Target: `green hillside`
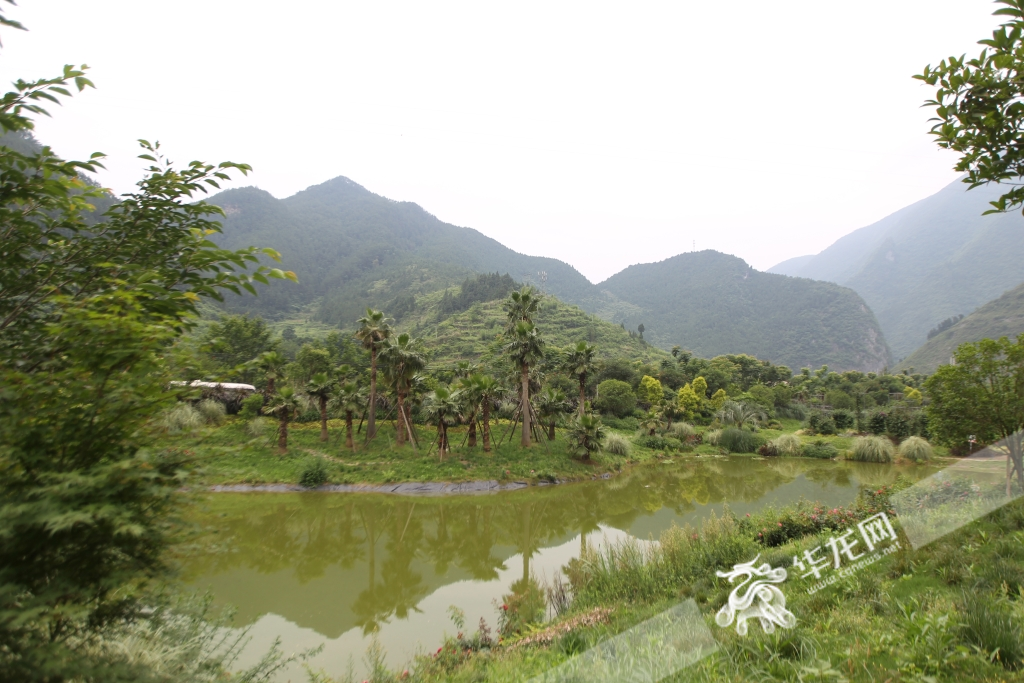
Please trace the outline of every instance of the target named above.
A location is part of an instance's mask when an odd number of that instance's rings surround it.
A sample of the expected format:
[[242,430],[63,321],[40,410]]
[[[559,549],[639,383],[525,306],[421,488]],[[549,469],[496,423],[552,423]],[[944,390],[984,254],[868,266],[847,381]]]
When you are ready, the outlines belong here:
[[927,341],[927,334],[940,320],[975,309],[1024,281],[1019,255],[1024,252],[1024,220],[1019,213],[982,215],[1005,189],[997,186],[982,186],[970,191],[958,180],[936,193],[873,224],[850,233],[813,258],[799,257],[776,265],[769,272],[834,282],[854,289],[873,310],[896,359],[905,357]]
[[318,298],[320,302],[315,318],[332,325],[347,324],[368,307],[393,308],[400,298],[416,297],[458,284],[469,274],[485,272],[508,273],[518,281],[537,284],[543,277],[543,289],[567,301],[580,301],[589,295],[593,286],[584,276],[563,261],[519,254],[477,231],[444,223],[412,203],[394,201],[372,193],[347,178],[339,177],[280,200],[255,187],[227,190],[210,199],[227,212],[223,234],[216,239],[221,246],[234,249],[250,244],[271,244],[282,254],[284,267],[297,273],[300,285],[266,288],[258,298],[242,298],[229,302],[230,308],[258,313],[268,317],[282,317]]
[[627,301],[641,309],[619,319],[629,328],[644,324],[646,337],[656,346],[667,347],[678,344],[704,357],[734,353],[746,353],[794,368],[828,365],[837,370],[877,371],[889,364],[890,357],[886,342],[871,311],[853,290],[828,283],[755,271],[741,259],[714,251],[681,254],[657,263],[631,266],[597,286],[616,300]]
[[942,364],[949,363],[954,350],[961,344],[988,338],[996,339],[1003,336],[1014,337],[1024,332],[1024,283],[981,307],[948,329],[936,335],[897,365],[896,371],[912,368],[918,373],[932,373]]
[[[462,302],[440,300],[445,290],[453,297],[467,276],[480,273],[506,274],[608,321],[635,331],[641,322],[648,330],[647,341],[664,350],[679,344],[707,357],[745,352],[792,367],[829,365],[838,369],[879,370],[890,361],[886,343],[870,311],[853,292],[834,285],[756,273],[741,260],[719,254],[683,255],[655,264],[633,266],[596,287],[569,265],[554,259],[521,255],[476,231],[444,223],[413,203],[397,202],[372,193],[346,178],[337,178],[280,200],[254,187],[224,191],[210,200],[226,211],[223,234],[215,239],[227,249],[253,244],[271,244],[282,253],[283,267],[296,272],[301,283],[263,289],[259,298],[245,297],[227,301],[229,310],[258,314],[275,321],[293,318],[300,312],[325,326],[347,328],[369,307],[385,310],[403,324],[414,320],[423,325],[442,308],[446,315],[466,310]],[[466,342],[480,346],[484,331],[472,331],[477,337]]]

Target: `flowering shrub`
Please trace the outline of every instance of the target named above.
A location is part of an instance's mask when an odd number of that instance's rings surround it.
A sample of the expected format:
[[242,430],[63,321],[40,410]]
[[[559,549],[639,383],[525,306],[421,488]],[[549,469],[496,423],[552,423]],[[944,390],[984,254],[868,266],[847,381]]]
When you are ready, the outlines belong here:
[[498,606],[498,632],[504,637],[521,634],[529,625],[541,622],[544,618],[547,604],[545,593],[535,580],[531,579],[520,579],[511,585],[512,592],[503,597],[503,602]]

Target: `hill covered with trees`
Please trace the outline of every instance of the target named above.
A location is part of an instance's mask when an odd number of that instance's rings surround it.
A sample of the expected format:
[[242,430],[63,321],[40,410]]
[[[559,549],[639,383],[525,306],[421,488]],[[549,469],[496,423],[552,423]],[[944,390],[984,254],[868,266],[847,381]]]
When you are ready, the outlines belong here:
[[845,236],[816,256],[791,259],[772,267],[769,272],[833,282],[852,288],[867,302],[875,314],[896,359],[905,357],[927,341],[927,333],[944,319],[976,309],[1024,281],[1019,255],[1024,251],[1024,220],[1019,213],[982,215],[1006,188],[1000,185],[982,186],[969,191],[959,179],[935,194]]
[[888,365],[890,357],[886,342],[872,312],[854,291],[834,284],[755,271],[741,259],[712,250],[678,255],[657,263],[631,266],[598,285],[609,299],[627,301],[637,309],[621,317],[627,328],[645,325],[645,339],[662,347],[678,344],[704,357],[743,352],[793,367],[816,367],[823,364],[843,369],[877,371]]
[[931,337],[927,342],[903,360],[897,367],[897,372],[906,369],[927,374],[933,373],[940,365],[949,363],[956,348],[962,344],[987,339],[997,339],[1003,336],[1014,338],[1024,331],[1024,283],[1006,292],[998,298],[982,306],[967,316]]
[[[663,262],[632,267],[597,286],[569,265],[554,259],[522,255],[474,230],[444,223],[413,203],[394,201],[375,194],[341,176],[281,200],[253,187],[224,191],[211,200],[227,213],[219,243],[226,248],[271,241],[282,255],[282,266],[297,273],[300,284],[262,289],[260,297],[229,300],[228,309],[279,320],[315,303],[313,318],[336,329],[349,327],[368,307],[383,309],[397,320],[433,321],[467,311],[514,281],[537,286],[546,293],[626,329],[665,350],[677,345],[709,357],[729,353],[749,353],[794,367],[828,365],[842,369],[879,370],[890,361],[886,343],[870,311],[854,293],[837,286],[756,273],[739,259],[709,252],[681,255]],[[483,332],[475,329],[462,346],[479,346]],[[492,281],[467,280],[479,273],[493,273]],[[481,291],[469,292],[468,283]]]

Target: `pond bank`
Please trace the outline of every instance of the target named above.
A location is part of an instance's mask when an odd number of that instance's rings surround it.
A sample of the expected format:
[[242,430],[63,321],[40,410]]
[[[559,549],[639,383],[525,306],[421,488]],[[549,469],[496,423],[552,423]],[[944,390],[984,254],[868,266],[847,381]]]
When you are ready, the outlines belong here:
[[[571,480],[539,481],[532,484],[528,481],[501,482],[497,480],[480,480],[461,482],[407,482],[388,484],[330,484],[309,488],[293,484],[262,484],[258,485],[242,484],[217,485],[209,487],[209,492],[220,493],[267,492],[276,493],[317,492],[346,493],[378,493],[411,496],[467,495],[493,493],[523,489],[532,486],[542,487],[577,482],[586,480]],[[607,479],[611,478],[611,473],[606,473],[589,480]]]

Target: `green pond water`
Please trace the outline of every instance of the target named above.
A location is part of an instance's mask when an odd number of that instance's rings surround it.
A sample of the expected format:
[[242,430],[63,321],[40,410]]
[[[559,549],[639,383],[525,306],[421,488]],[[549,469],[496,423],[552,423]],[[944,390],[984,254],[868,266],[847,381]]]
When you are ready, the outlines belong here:
[[[892,483],[899,473],[916,481],[933,471],[922,467],[793,459],[762,460],[745,457],[714,457],[640,468],[612,479],[475,496],[403,497],[381,494],[302,493],[220,493],[203,496],[193,515],[198,537],[181,549],[183,579],[195,589],[210,591],[217,603],[236,607],[236,625],[249,626],[252,639],[239,664],[251,663],[278,637],[288,652],[326,644],[311,665],[341,675],[352,662],[357,673],[374,633],[394,666],[408,661],[418,650],[436,650],[446,631],[455,632],[447,613],[452,604],[465,611],[469,627],[483,617],[494,628],[497,603],[513,582],[529,574],[548,581],[587,544],[613,543],[630,536],[649,541],[674,524],[697,526],[711,513],[722,514],[725,504],[738,515],[807,498],[833,507],[853,501],[860,487]],[[304,680],[301,669],[292,668],[280,680]]]

